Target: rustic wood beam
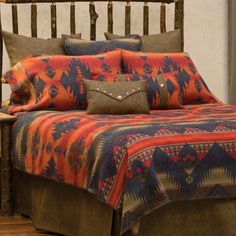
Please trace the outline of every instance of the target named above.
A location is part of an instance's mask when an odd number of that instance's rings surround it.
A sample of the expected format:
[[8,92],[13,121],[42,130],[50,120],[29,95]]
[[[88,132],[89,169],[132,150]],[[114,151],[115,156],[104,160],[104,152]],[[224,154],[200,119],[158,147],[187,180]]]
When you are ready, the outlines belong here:
[[112,1],[109,1],[107,7],[108,21],[108,31],[109,33],[113,33],[113,5]]
[[143,11],[143,35],[148,35],[149,33],[149,7],[146,1],[144,2]]
[[96,23],[98,16],[97,12],[96,14],[95,6],[94,2],[90,2],[89,5],[90,21],[90,40],[96,40]]
[[[3,38],[2,31],[1,16],[1,6],[0,8],[0,73],[2,76],[3,62]],[[2,104],[2,81],[0,81],[0,108]]]
[[160,13],[160,29],[161,33],[165,33],[166,31],[166,7],[165,3],[162,3]]
[[32,37],[37,37],[37,6],[35,2],[33,2],[31,6],[31,33]]
[[56,38],[57,36],[57,21],[56,10],[56,6],[55,2],[52,2],[51,7],[51,36],[52,38]]
[[125,8],[125,35],[129,35],[131,31],[131,8],[130,1],[127,1]]
[[17,6],[14,2],[12,5],[12,25],[13,33],[18,34],[18,13]]
[[[0,2],[6,3],[9,4],[15,3],[17,4],[32,3],[32,0],[0,0]],[[148,0],[145,2],[156,2],[163,3],[161,2],[169,4],[174,2],[177,0]],[[49,3],[52,1],[50,0],[35,0],[36,3]],[[56,0],[54,1],[55,3],[60,2],[69,2],[66,0]],[[88,2],[88,0],[73,0],[76,2]],[[95,2],[107,2],[107,0],[92,0]],[[132,0],[132,2],[142,2],[145,0]],[[124,0],[114,0],[112,1],[119,2],[124,2]]]
[[179,29],[181,30],[182,44],[182,50],[184,50],[184,0],[175,0],[175,29]]
[[75,34],[76,33],[76,29],[75,16],[75,3],[76,2],[72,1],[70,7],[70,32],[71,34]]

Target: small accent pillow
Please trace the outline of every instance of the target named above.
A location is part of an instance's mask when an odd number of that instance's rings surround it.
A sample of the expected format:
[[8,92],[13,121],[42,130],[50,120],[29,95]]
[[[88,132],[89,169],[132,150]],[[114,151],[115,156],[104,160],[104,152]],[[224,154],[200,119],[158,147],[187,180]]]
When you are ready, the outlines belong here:
[[123,73],[136,74],[146,74],[155,75],[177,71],[178,71],[178,75],[176,78],[180,87],[181,95],[182,93],[183,104],[191,104],[214,103],[218,103],[218,101],[215,97],[210,91],[202,78],[196,68],[193,62],[187,53],[149,53],[133,52],[122,50],[122,65]]
[[87,111],[88,114],[149,114],[149,110],[146,93],[146,81],[136,81],[132,82],[124,81],[110,83],[106,82],[84,80],[85,85],[87,93],[88,104]]
[[[172,72],[170,73],[165,73],[158,75],[154,76],[150,75],[130,74],[120,74],[116,75],[116,81],[134,81],[147,80],[147,97],[150,110],[165,109],[179,109],[183,108],[183,102],[181,96],[180,87],[176,79],[178,72]],[[107,73],[103,73],[92,77],[96,80],[105,81],[114,81],[114,75]]]
[[[17,63],[25,57],[29,55],[39,55],[43,54],[52,55],[65,55],[65,52],[62,39],[60,38],[45,39],[30,37],[25,36],[11,33],[9,32],[3,31],[3,36],[6,47],[7,52],[9,56],[11,66],[15,65]],[[75,38],[79,38],[78,39],[82,38],[80,33],[72,36]]]
[[86,98],[86,94],[84,86],[83,79],[93,79],[91,74],[96,73],[109,72],[114,76],[121,71],[120,67],[121,55],[121,51],[119,50],[93,56],[52,56],[44,55],[36,57],[27,57],[9,70],[3,77],[7,80],[11,87],[12,92],[11,99],[13,106],[11,106],[8,112],[13,113],[22,111],[26,111],[48,109],[61,110],[82,109],[86,109],[87,103]]
[[[167,32],[167,33],[158,34],[154,35],[144,35],[139,37],[141,37],[142,45],[140,51],[145,52],[151,52],[168,53],[182,52],[181,33],[182,32],[178,29],[176,30]],[[122,38],[125,36],[122,36],[109,33],[104,33],[105,36],[107,40],[112,40]],[[124,37],[130,38],[136,37],[136,35],[129,35],[127,36]]]
[[117,49],[117,48],[122,49],[133,51],[139,51],[140,49],[141,43],[141,39],[139,38],[128,38],[105,41],[91,41],[79,39],[76,39],[67,35],[62,35],[63,40],[65,49],[68,55],[93,55],[110,51]]

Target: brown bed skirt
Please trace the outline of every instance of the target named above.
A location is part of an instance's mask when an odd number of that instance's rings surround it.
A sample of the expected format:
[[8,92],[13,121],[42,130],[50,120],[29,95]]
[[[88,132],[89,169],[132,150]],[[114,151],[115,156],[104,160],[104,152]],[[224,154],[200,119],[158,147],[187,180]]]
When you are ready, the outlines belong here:
[[[13,176],[14,190],[15,210],[19,213],[30,217],[37,228],[70,236],[117,236],[119,229],[119,219],[110,207],[96,200],[96,197],[86,191],[63,184],[59,184],[49,180],[34,176],[15,170]],[[223,200],[205,200],[177,202],[171,203],[157,210],[143,218],[141,223],[139,236],[211,236],[232,236],[236,235],[236,199],[225,199]],[[126,236],[131,234],[126,232]]]

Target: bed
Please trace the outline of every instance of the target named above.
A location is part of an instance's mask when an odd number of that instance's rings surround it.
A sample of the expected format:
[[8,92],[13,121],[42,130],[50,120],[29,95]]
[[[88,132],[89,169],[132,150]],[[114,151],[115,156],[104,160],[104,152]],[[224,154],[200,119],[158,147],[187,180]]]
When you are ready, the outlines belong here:
[[[10,113],[16,115],[17,119],[12,128],[11,137],[11,151],[13,168],[9,173],[10,177],[12,172],[14,211],[31,218],[36,228],[66,235],[80,235],[84,236],[95,235],[189,235],[236,235],[235,219],[236,215],[236,161],[235,157],[236,123],[236,107],[220,103],[213,95],[207,104],[184,105],[184,109],[162,110],[152,110],[150,114],[114,115],[88,115],[82,110],[59,111],[51,109],[45,110],[34,107],[32,111],[26,112],[10,106]],[[143,35],[149,35],[149,2],[160,4],[160,28],[162,33],[166,33],[166,4],[175,4],[175,29],[180,30],[181,46],[183,50],[184,12],[184,0],[152,0],[143,2]],[[5,0],[3,4],[12,4],[13,33],[18,34],[17,4],[31,3],[31,31],[33,37],[37,37],[37,2],[47,3],[51,1],[43,0],[29,1]],[[98,17],[94,2],[89,2],[90,22],[90,40],[96,40],[96,21]],[[57,38],[56,2],[64,2],[58,0],[51,3],[51,38]],[[127,1],[125,7],[125,36],[131,33],[131,2]],[[109,1],[107,7],[108,33],[113,33],[113,3]],[[71,34],[75,34],[75,4],[72,0],[70,8],[70,26]],[[61,61],[61,57],[42,57],[41,61],[47,64],[49,60]],[[49,91],[52,99],[59,93],[55,87]],[[50,78],[55,74],[52,68],[45,67]],[[203,82],[194,86],[200,91],[205,86]],[[169,59],[164,67],[175,67]],[[42,88],[42,80],[37,79],[37,86]],[[145,63],[142,70],[151,71]],[[123,64],[125,70],[130,71],[129,65]],[[189,63],[188,55],[183,55],[184,60]],[[2,51],[3,40],[1,30],[0,37]],[[180,89],[186,89],[186,80]],[[128,59],[130,52],[123,52]],[[2,155],[9,151],[5,147]],[[197,97],[197,103],[204,101]],[[10,78],[15,73],[7,73]],[[2,79],[0,85],[7,81]],[[206,88],[205,94],[210,94]],[[188,227],[182,227],[183,222]],[[1,52],[1,66],[3,56]],[[195,70],[189,65],[191,71]]]

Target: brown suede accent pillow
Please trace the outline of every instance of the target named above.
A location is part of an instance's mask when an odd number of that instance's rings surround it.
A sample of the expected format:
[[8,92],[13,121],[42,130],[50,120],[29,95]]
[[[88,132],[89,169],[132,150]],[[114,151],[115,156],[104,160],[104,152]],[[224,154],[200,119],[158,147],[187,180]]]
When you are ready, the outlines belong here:
[[[178,28],[178,30],[170,31],[166,33],[159,34],[153,35],[146,35],[140,36],[142,41],[141,50],[139,51],[146,52],[150,52],[169,53],[173,53],[182,52],[181,41],[181,32]],[[107,40],[117,39],[120,38],[124,38],[124,36],[117,35],[109,33],[104,33],[105,36]],[[136,35],[129,35],[126,37],[133,37]]]
[[[14,34],[9,32],[3,31],[3,36],[6,47],[7,52],[9,57],[11,66],[12,66],[19,62],[20,60],[29,55],[39,55],[43,54],[52,55],[64,55],[66,54],[64,50],[63,42],[61,38],[44,39],[24,36],[22,35]],[[73,36],[80,39],[81,38],[81,34],[77,34]]]
[[150,114],[149,109],[146,92],[147,81],[137,81],[131,82],[127,81],[107,82],[88,80],[84,80],[85,86],[87,93],[87,98],[88,102],[87,113],[90,114]]

